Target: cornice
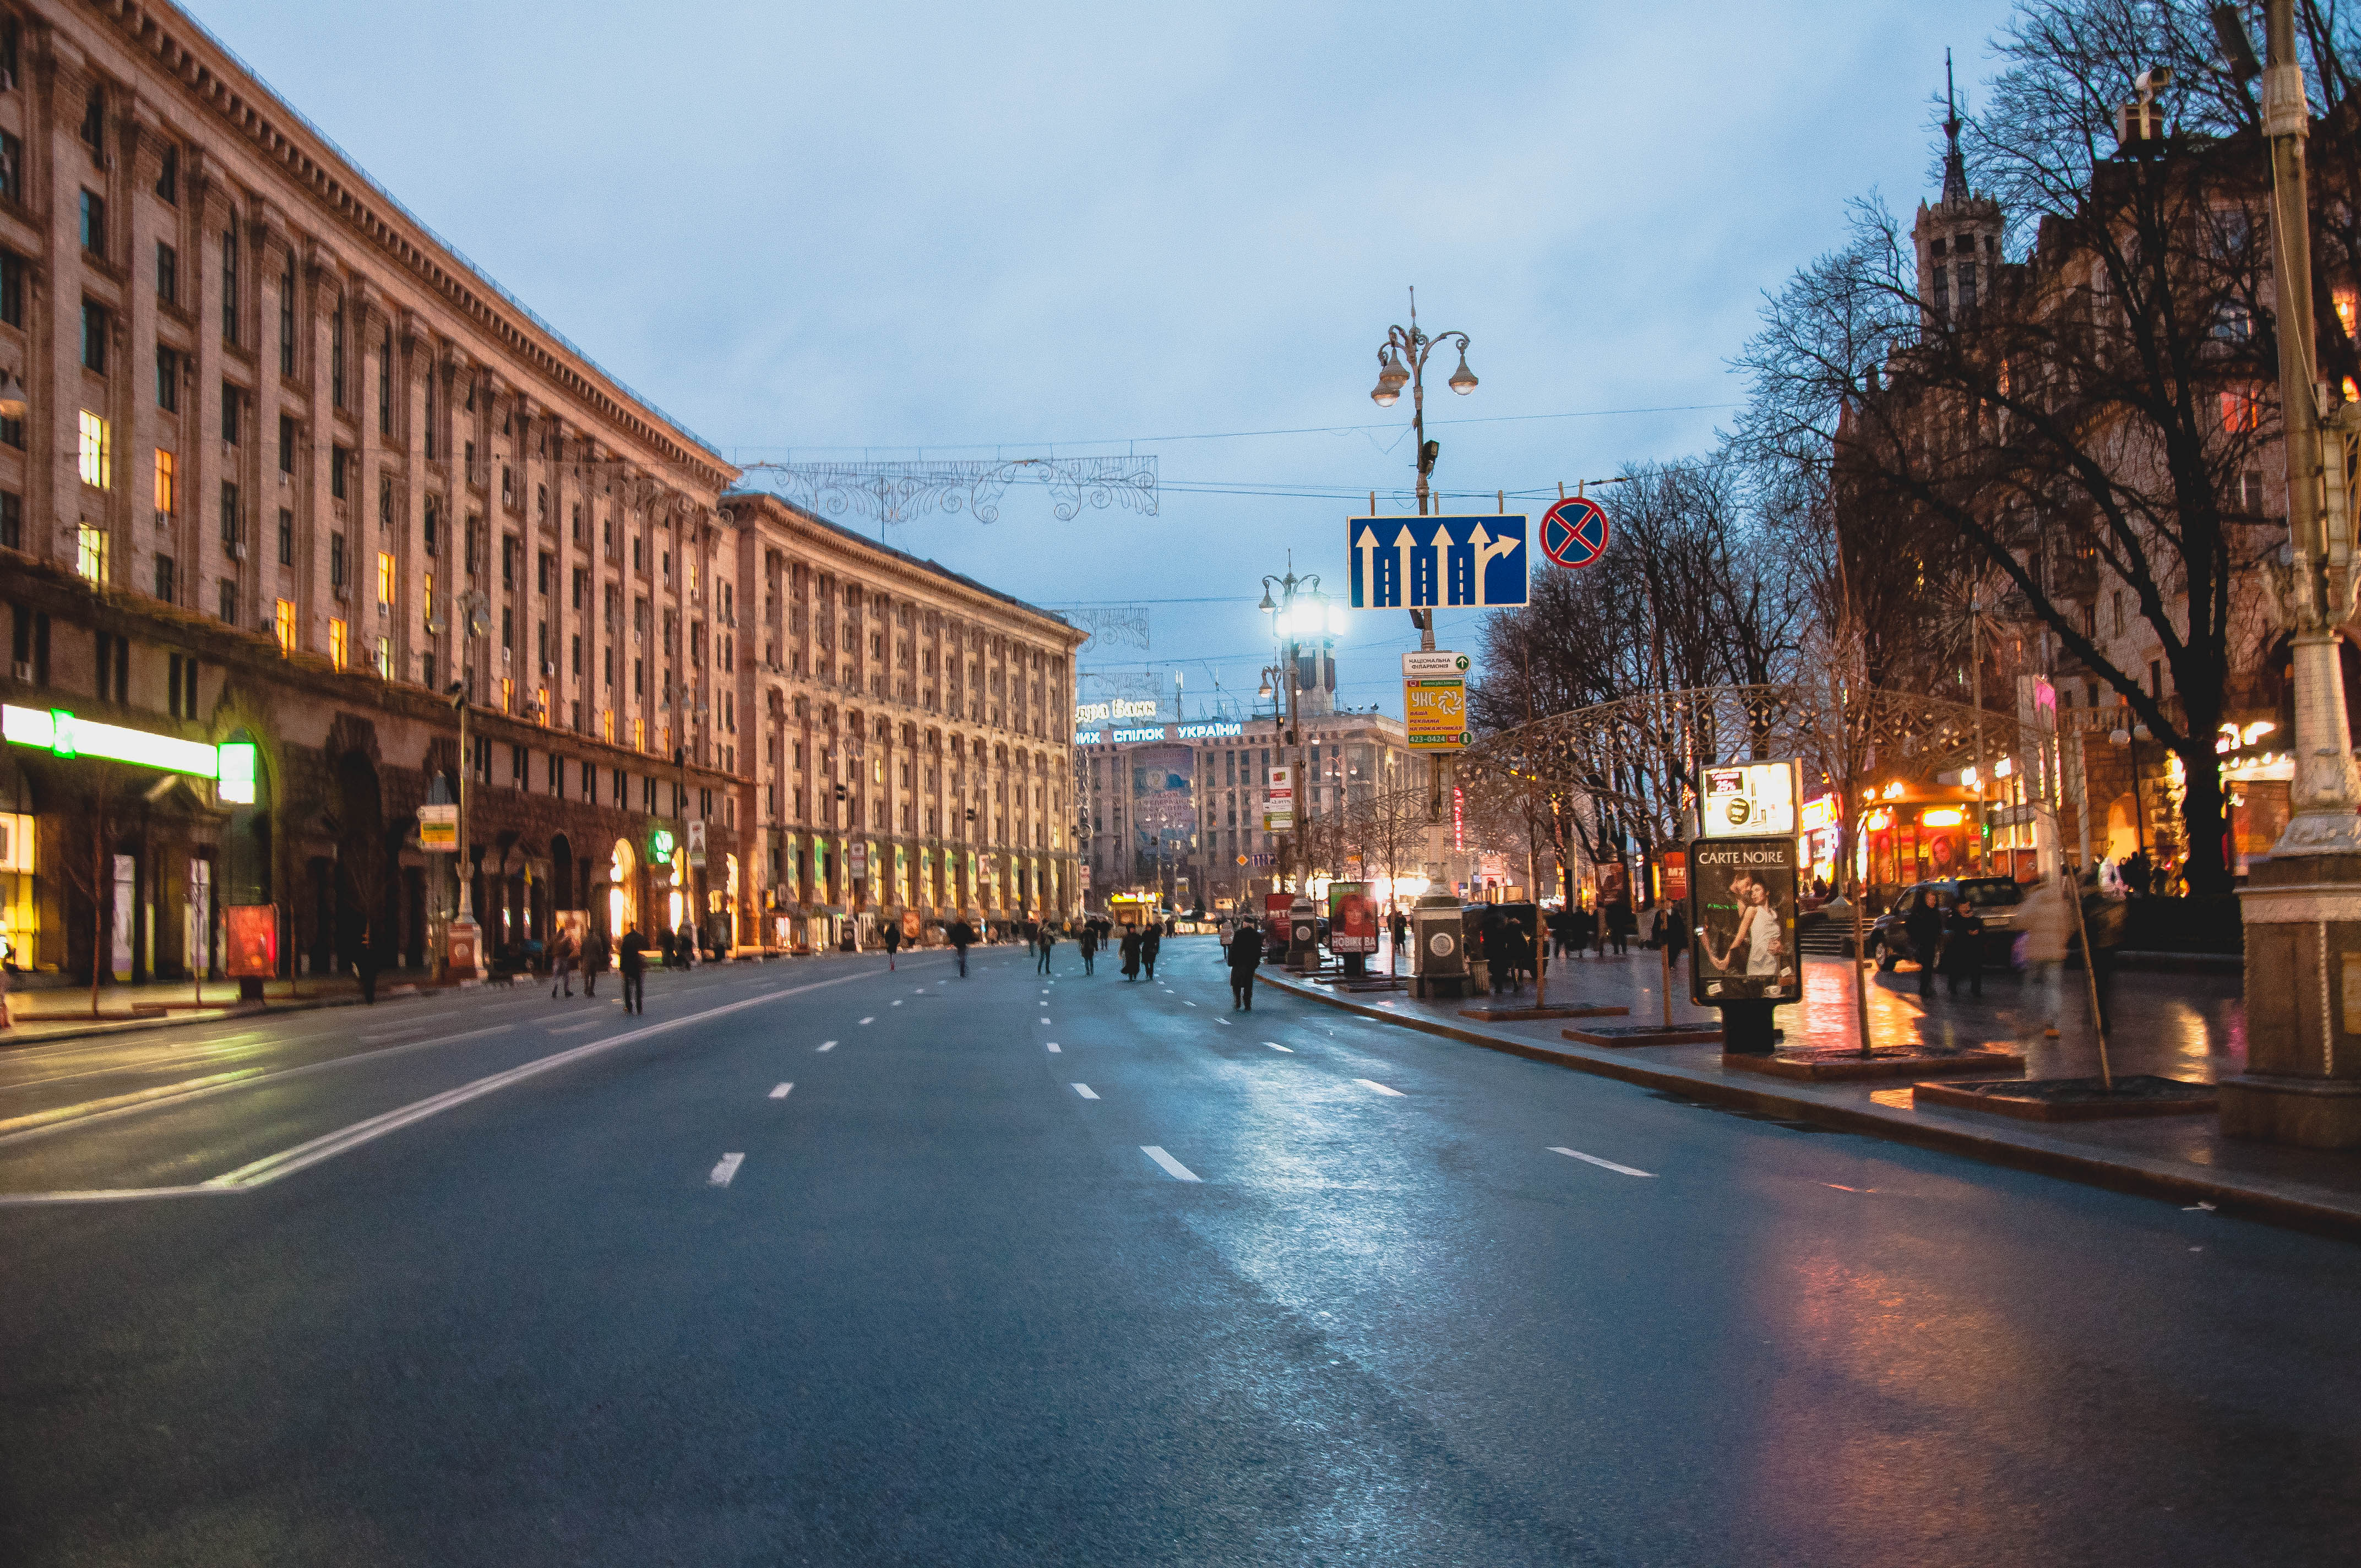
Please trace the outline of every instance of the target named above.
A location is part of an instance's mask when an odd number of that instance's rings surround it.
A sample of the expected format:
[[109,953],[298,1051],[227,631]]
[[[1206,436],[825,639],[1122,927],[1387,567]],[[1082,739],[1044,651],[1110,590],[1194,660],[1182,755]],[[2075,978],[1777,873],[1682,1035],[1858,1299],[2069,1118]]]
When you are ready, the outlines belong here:
[[177,82],[189,101],[274,165],[318,212],[343,226],[565,395],[588,407],[715,492],[726,488],[739,472],[710,448],[653,410],[589,362],[407,214],[193,21],[172,7],[131,0],[82,0],[125,47],[148,56],[161,75]]

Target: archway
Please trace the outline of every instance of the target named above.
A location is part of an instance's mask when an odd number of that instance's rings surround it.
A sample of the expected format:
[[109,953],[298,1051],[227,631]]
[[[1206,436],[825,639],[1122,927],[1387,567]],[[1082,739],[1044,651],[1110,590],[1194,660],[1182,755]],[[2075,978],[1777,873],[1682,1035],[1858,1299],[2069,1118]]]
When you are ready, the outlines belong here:
[[2136,801],[2133,795],[2125,793],[2110,803],[2107,810],[2106,857],[2119,862],[2131,857],[2141,846]]
[[360,750],[348,750],[336,761],[334,822],[338,858],[332,930],[333,967],[339,973],[348,962],[371,972],[390,963],[395,926],[394,904],[398,894],[398,869],[385,835],[380,783],[373,761]]
[[609,936],[616,940],[638,925],[638,890],[637,857],[629,840],[618,838],[610,853],[607,912]]

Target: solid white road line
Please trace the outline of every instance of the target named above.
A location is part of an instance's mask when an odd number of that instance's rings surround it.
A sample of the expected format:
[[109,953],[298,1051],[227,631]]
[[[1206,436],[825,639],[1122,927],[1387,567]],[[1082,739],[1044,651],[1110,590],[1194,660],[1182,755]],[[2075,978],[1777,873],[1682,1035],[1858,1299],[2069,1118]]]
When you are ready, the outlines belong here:
[[1401,1091],[1367,1079],[1356,1079],[1355,1081],[1382,1095],[1393,1097],[1405,1097]]
[[1047,1046],[1048,1052],[1055,1054],[1061,1054],[1061,1047],[1057,1042],[1049,1042]]
[[1141,1146],[1142,1152],[1170,1176],[1176,1179],[1187,1182],[1197,1182],[1202,1179],[1171,1157],[1159,1146]]
[[779,1100],[786,1098],[794,1087],[793,1082],[782,1082],[774,1088],[769,1093],[768,1098],[774,1100]]
[[502,1032],[512,1025],[500,1025],[463,1034],[388,1047],[277,1070],[239,1069],[205,1078],[0,1122],[0,1145],[12,1144],[180,1103],[240,1088],[316,1073],[357,1062],[368,1061]]
[[[854,972],[724,1004],[677,1018],[668,1019],[552,1054],[334,1131],[213,1178],[203,1184],[207,1188],[251,1190],[302,1170],[402,1128],[534,1077],[623,1045],[768,1003],[777,996],[790,995],[867,977],[866,972]],[[381,1055],[415,1047],[390,1047]]]
[[816,1052],[824,1053],[836,1047],[839,1042],[835,1040],[829,1040],[824,1042],[816,1048]]
[[1076,1082],[1071,1085],[1082,1099],[1096,1101],[1101,1098],[1085,1083]]
[[1559,1146],[1551,1146],[1551,1151],[1607,1169],[1631,1177],[1653,1179],[1653,1174],[1576,1150]]
[[1275,1042],[1265,1041],[1265,1044],[1274,1050],[1288,1054],[1294,1054],[1290,1047],[1287,1047]]
[[711,1170],[708,1179],[710,1185],[724,1188],[729,1187],[745,1157],[742,1152],[726,1153]]

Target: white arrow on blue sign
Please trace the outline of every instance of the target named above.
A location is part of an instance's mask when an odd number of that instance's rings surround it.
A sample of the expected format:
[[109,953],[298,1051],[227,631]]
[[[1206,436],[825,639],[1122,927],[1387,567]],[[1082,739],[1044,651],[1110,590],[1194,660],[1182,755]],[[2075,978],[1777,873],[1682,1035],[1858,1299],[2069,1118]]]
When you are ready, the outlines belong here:
[[1527,516],[1520,515],[1455,517],[1360,518],[1348,521],[1350,605],[1356,609],[1408,609],[1522,606],[1528,602]]

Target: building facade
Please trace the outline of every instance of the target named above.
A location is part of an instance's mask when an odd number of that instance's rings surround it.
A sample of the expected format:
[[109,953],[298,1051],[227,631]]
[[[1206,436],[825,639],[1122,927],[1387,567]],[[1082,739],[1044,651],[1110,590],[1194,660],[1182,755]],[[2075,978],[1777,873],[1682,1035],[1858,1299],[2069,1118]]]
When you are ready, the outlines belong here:
[[[738,472],[695,435],[616,380],[422,225],[189,17],[166,5],[83,6],[29,0],[0,8],[0,560],[12,655],[0,693],[12,716],[65,713],[121,733],[116,754],[179,758],[179,773],[44,740],[0,748],[0,928],[21,968],[142,979],[222,973],[225,908],[270,906],[282,975],[356,963],[434,970],[463,867],[493,963],[521,963],[564,922],[697,929],[715,948],[776,941],[775,907],[849,907],[784,880],[806,835],[827,826],[810,779],[760,761],[812,696],[872,731],[843,757],[873,765],[858,822],[919,821],[921,795],[898,786],[899,737],[928,709],[892,660],[961,658],[938,696],[970,708],[952,771],[977,806],[979,861],[970,907],[1010,907],[1059,887],[1051,801],[1061,784],[1072,634],[1061,623],[939,574],[934,598],[905,591],[926,574],[861,556],[840,532],[729,491]],[[415,808],[459,791],[467,794],[463,854],[422,850]],[[766,616],[866,637],[823,685],[816,652]],[[871,618],[873,588],[895,616],[927,604],[970,641],[940,642]],[[228,788],[189,759],[226,745],[256,759],[254,782]],[[825,579],[860,596],[832,615],[794,597]]]

